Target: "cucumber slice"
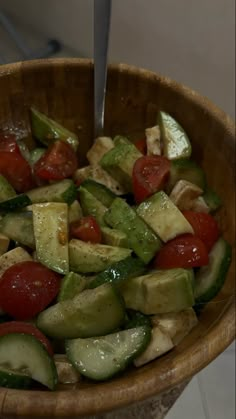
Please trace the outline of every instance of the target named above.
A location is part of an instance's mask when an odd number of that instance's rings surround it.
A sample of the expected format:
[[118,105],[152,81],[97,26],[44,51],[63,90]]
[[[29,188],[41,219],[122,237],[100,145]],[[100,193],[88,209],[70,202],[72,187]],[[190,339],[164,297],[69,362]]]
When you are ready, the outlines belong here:
[[10,184],[5,177],[0,174],[0,202],[7,200],[17,195],[16,194],[16,193],[12,186]]
[[0,202],[0,211],[4,211],[6,212],[10,211],[14,211],[25,207],[32,204],[30,203],[32,203],[29,197],[25,194],[22,194],[15,196],[4,201]]
[[96,199],[94,195],[93,195],[86,189],[81,186],[79,189],[79,194],[80,202],[83,214],[86,215],[93,215],[100,226],[104,226],[105,225],[104,218],[104,214],[106,213],[107,209],[100,201]]
[[33,204],[32,206],[34,230],[37,256],[38,261],[49,268],[61,274],[67,274],[69,270],[68,234],[68,205],[65,203],[45,203],[43,204]]
[[161,134],[161,138],[163,142],[164,154],[169,160],[173,160],[177,159],[190,157],[192,150],[190,141],[185,131],[175,119],[168,114],[164,112],[159,112],[158,119],[158,125],[160,126]]
[[70,300],[60,302],[48,308],[39,314],[37,321],[37,326],[46,334],[52,337],[59,338],[75,338],[79,337],[83,338],[103,335],[111,332],[119,327],[123,323],[125,314],[125,309],[123,300],[116,290],[109,284],[105,284],[95,289],[83,291]]
[[8,368],[4,368],[3,366],[0,366],[0,386],[9,388],[20,389],[27,389],[31,387],[32,381],[31,377],[20,372],[17,372],[12,370]]
[[125,369],[132,361],[136,357],[146,349],[151,337],[151,329],[145,326],[122,331],[105,336],[93,338],[68,340],[66,342],[66,352],[69,359],[76,369],[83,375],[96,381],[108,379]]
[[79,144],[77,135],[73,133],[52,119],[49,118],[34,108],[31,108],[31,127],[33,136],[44,144],[48,146],[54,142],[55,140],[59,139],[66,142],[72,146],[75,151],[77,150]]
[[86,189],[97,199],[106,207],[110,207],[113,201],[116,197],[116,195],[109,189],[106,186],[91,179],[87,179],[82,182],[81,186]]
[[53,360],[49,355],[41,343],[31,335],[17,333],[10,334],[0,337],[0,368],[9,368],[17,373],[24,374],[47,387],[52,390],[54,389],[57,383],[57,371]]
[[15,212],[9,213],[3,217],[0,221],[0,232],[5,235],[9,238],[26,246],[33,249],[35,248],[35,242],[33,226],[32,211],[23,211],[21,212]]
[[70,299],[71,299],[76,295],[83,291],[86,285],[86,279],[80,275],[76,273],[72,272],[69,272],[63,279],[61,285],[60,291],[57,298],[58,302],[63,301]]
[[206,303],[215,297],[221,289],[223,287],[231,261],[232,253],[232,249],[230,245],[221,237],[215,244],[212,249],[209,255],[209,264],[205,267],[200,268],[195,277],[195,288],[194,292],[195,296],[196,304],[202,304]]
[[221,199],[215,191],[210,188],[206,188],[206,190],[204,194],[203,193],[203,197],[211,212],[214,212],[220,208],[222,204],[222,200]]
[[72,239],[69,243],[69,252],[70,270],[80,273],[87,273],[100,272],[104,270],[114,263],[124,259],[131,255],[131,250],[124,248],[105,245],[100,244],[96,244],[84,242],[76,239]]
[[66,179],[59,182],[49,185],[41,187],[36,188],[26,193],[30,199],[32,203],[58,202],[65,202],[69,205],[72,204],[77,197],[77,188],[71,179]]
[[45,148],[36,148],[30,152],[30,157],[29,162],[32,167],[33,167],[38,160],[44,155],[47,149]]
[[105,283],[119,284],[120,282],[140,275],[144,273],[146,269],[145,265],[140,259],[129,257],[122,260],[112,264],[104,271],[98,274],[94,279],[89,282],[88,288],[95,288]]

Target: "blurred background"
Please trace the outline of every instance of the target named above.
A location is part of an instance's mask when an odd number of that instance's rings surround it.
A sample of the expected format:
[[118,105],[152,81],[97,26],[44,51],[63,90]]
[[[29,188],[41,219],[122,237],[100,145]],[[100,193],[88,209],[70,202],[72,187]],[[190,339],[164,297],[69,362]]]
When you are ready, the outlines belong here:
[[[113,7],[109,62],[123,62],[150,69],[170,77],[191,87],[209,98],[235,119],[235,0],[113,0]],[[24,58],[45,55],[62,56],[93,57],[93,0],[0,0],[0,63],[17,61]],[[194,378],[165,419],[235,419],[235,348],[234,343],[218,358]],[[17,31],[18,47],[4,28],[10,23],[6,18],[11,20],[10,30]]]
[[[161,73],[186,84],[207,96],[234,118],[235,111],[235,0],[113,0],[113,9],[110,51],[110,62],[124,62],[147,68]],[[65,56],[72,56],[91,57],[93,53],[93,0],[0,0],[0,13],[5,12],[21,35],[28,47],[36,54],[39,50],[48,53],[47,41],[54,38],[62,44],[62,50],[56,55]],[[19,51],[3,30],[0,18],[0,61],[18,61],[21,57]]]

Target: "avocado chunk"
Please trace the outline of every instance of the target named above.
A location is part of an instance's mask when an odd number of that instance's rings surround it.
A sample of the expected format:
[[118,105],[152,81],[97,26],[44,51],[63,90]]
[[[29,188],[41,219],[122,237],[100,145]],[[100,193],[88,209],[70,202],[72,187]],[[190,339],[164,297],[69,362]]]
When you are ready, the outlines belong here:
[[190,141],[185,131],[180,125],[173,117],[168,114],[164,112],[159,112],[158,119],[158,123],[160,127],[161,133],[161,138],[163,142],[164,156],[171,160],[190,157],[192,149]]
[[106,171],[126,188],[128,193],[132,191],[132,173],[134,164],[138,158],[142,157],[142,154],[138,150],[133,144],[127,144],[123,143],[118,145],[109,151],[104,155],[100,161],[101,167]]
[[132,250],[123,248],[105,245],[88,243],[76,239],[72,239],[69,244],[69,252],[70,270],[77,272],[85,273],[100,272],[106,269],[110,265],[115,262],[117,262],[131,255]]
[[108,227],[102,227],[101,229],[102,235],[102,239],[103,243],[108,245],[129,248],[129,246],[127,236],[125,233],[121,231],[116,229],[112,229]]
[[155,271],[149,274],[129,279],[120,284],[120,289],[125,301],[126,307],[136,310],[148,315],[161,313],[176,312],[186,309],[194,305],[193,282],[193,273],[191,270],[187,270],[180,268],[175,269],[161,270]]
[[113,202],[111,206],[108,210],[105,215],[105,220],[107,224],[116,229],[123,231],[127,236],[128,241],[129,245],[134,251],[141,260],[145,263],[149,263],[154,256],[161,247],[161,241],[141,218],[137,214],[124,200],[120,198],[116,198]]
[[143,219],[164,242],[166,242],[172,239],[181,234],[188,233],[193,234],[193,230],[191,226],[178,208],[173,203],[167,195],[162,190],[153,195],[138,206],[137,211],[138,215]]
[[104,221],[104,214],[106,213],[107,209],[102,203],[91,194],[88,190],[81,186],[80,185],[79,191],[79,195],[81,207],[84,215],[90,215],[94,216],[97,222],[100,226],[104,226],[106,225]]

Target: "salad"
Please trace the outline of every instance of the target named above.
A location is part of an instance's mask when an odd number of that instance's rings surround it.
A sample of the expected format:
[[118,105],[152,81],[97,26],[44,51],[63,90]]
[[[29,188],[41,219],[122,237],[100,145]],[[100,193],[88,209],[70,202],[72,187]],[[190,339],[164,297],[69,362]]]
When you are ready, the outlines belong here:
[[144,138],[133,143],[126,136],[98,137],[87,154],[88,166],[78,167],[79,142],[76,135],[32,107],[30,111],[32,135],[38,145],[30,151],[22,140],[17,140],[13,134],[2,132],[0,138],[0,385],[12,388],[29,388],[38,383],[54,391],[58,383],[74,383],[84,377],[97,381],[106,380],[123,372],[129,365],[142,366],[171,350],[197,325],[199,309],[217,295],[224,283],[231,259],[231,248],[221,235],[214,214],[221,205],[220,197],[207,186],[204,172],[191,157],[191,143],[185,131],[173,117],[164,112],[159,112],[156,125],[145,130]]

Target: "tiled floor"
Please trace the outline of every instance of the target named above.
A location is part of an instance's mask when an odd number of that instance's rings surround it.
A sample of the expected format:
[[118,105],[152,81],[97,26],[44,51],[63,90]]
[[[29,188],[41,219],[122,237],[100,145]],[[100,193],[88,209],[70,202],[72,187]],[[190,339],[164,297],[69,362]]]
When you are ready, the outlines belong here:
[[170,411],[165,419],[235,419],[235,342],[228,349],[206,368],[197,375],[190,383]]

